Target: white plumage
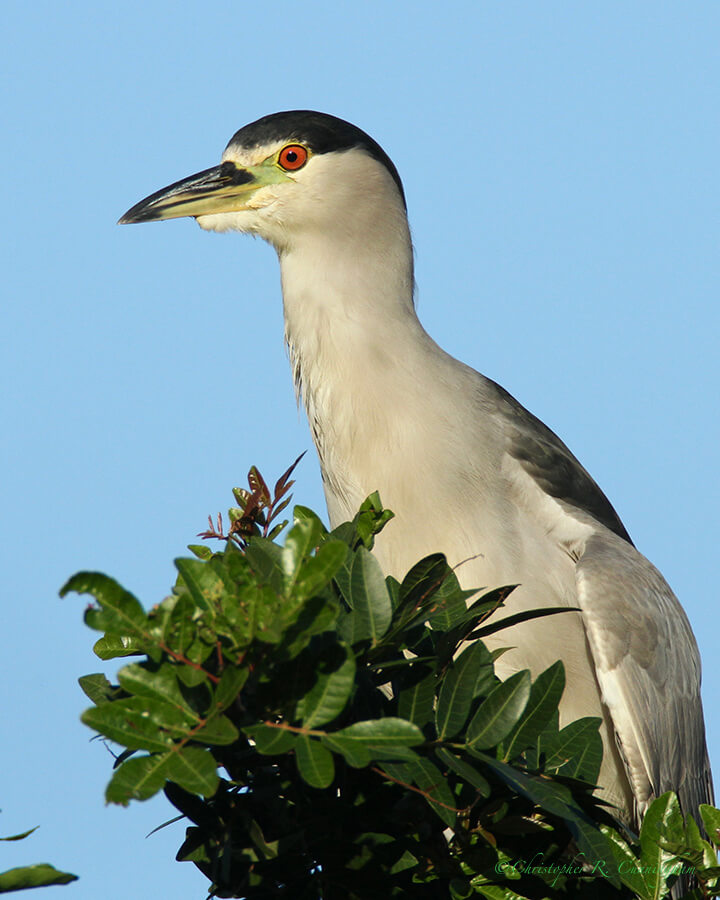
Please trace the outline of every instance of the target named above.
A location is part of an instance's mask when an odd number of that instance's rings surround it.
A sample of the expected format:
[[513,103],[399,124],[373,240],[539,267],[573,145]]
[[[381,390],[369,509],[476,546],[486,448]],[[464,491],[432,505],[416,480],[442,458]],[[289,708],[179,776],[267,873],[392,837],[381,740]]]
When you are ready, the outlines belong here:
[[393,164],[373,140],[352,125],[324,114],[301,111],[271,115],[240,130],[228,144],[221,165],[162,190],[133,207],[121,221],[134,222],[190,215],[208,230],[236,230],[260,235],[276,248],[280,262],[287,342],[296,387],[303,401],[319,455],[331,525],[352,518],[362,500],[375,489],[396,516],[378,538],[376,552],[386,572],[400,577],[421,557],[440,550],[454,566],[464,587],[521,584],[508,601],[509,612],[548,606],[579,607],[583,611],[527,622],[492,637],[491,646],[514,646],[497,665],[501,677],[526,667],[536,676],[560,657],[566,666],[567,686],[561,705],[561,723],[589,715],[601,716],[605,751],[600,780],[602,797],[617,806],[621,817],[636,825],[651,798],[670,788],[678,792],[684,811],[696,813],[699,803],[713,801],[700,695],[700,664],[696,644],[684,612],[660,573],[635,549],[610,503],[561,441],[499,386],[446,354],[425,332],[414,311],[412,248],[401,183]]

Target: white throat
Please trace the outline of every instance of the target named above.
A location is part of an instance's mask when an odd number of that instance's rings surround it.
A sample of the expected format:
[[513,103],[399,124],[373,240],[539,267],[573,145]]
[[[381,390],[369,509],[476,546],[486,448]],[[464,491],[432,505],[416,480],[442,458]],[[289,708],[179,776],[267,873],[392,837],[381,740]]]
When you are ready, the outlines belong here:
[[391,389],[400,398],[406,381],[398,371],[408,367],[408,355],[429,340],[414,312],[412,249],[404,207],[398,194],[397,209],[377,208],[369,202],[340,218],[334,230],[307,228],[293,238],[292,246],[279,249],[285,320],[285,332],[296,388],[303,401],[321,464],[332,525],[352,516],[367,494],[382,487],[368,480],[376,476],[372,472],[363,473],[360,461],[374,459],[373,446],[380,450],[394,424],[389,419],[395,406],[386,392]]

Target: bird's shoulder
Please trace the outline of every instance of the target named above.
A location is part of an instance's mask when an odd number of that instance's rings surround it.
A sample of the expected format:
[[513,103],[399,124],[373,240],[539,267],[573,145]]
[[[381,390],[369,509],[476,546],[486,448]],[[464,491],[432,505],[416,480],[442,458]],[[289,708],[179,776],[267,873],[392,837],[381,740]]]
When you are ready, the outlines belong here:
[[544,493],[590,516],[629,543],[633,542],[613,506],[591,476],[561,439],[546,425],[528,410],[500,385],[485,376],[480,376],[483,407],[496,421],[504,437],[504,450],[538,486]]

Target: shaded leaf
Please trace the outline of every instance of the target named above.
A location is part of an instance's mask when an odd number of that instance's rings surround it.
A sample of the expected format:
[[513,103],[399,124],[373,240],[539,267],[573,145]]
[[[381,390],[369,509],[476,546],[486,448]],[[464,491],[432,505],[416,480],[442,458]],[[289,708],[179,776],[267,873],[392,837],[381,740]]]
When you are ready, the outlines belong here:
[[495,746],[507,736],[522,714],[529,699],[531,684],[530,674],[526,669],[515,674],[495,687],[479,707],[467,728],[466,738],[468,745],[476,749],[483,749]]
[[543,731],[557,710],[565,685],[565,677],[564,666],[560,660],[541,673],[532,685],[528,702],[521,718],[503,742],[504,750],[503,759],[507,761],[534,743]]
[[477,685],[492,677],[492,664],[487,650],[482,643],[476,643],[466,649],[451,664],[443,679],[438,699],[435,717],[438,736],[442,739],[450,738],[462,729],[467,719],[473,699],[476,695]]
[[[421,727],[432,720],[436,686],[437,680],[435,672],[431,671],[430,673],[413,684],[400,690],[398,696],[398,710],[399,716]],[[426,671],[424,667],[421,672]]]
[[296,740],[296,735],[288,730],[283,728],[260,724],[244,728],[243,732],[249,736],[255,743],[257,751],[264,755],[272,755],[285,753],[292,749]]
[[424,742],[424,737],[419,728],[412,723],[398,718],[386,717],[388,718],[361,721],[327,736],[336,742],[342,742],[337,747],[354,744],[365,749],[373,759],[414,759],[415,755],[409,748]]
[[486,778],[482,775],[471,765],[444,747],[440,747],[435,750],[436,756],[440,759],[465,781],[472,786],[484,797],[489,797],[491,793],[491,788]]
[[222,710],[228,707],[235,701],[247,680],[249,673],[249,669],[232,666],[226,666],[222,673],[220,680],[215,688],[213,698],[215,709]]
[[545,754],[545,769],[549,771],[555,769],[562,769],[563,774],[596,783],[602,756],[602,740],[599,734],[601,719],[597,717],[585,717],[569,724],[554,735],[543,735],[540,741],[541,752]]
[[536,609],[528,610],[500,619],[494,619],[472,632],[470,639],[484,638],[500,631],[507,629],[524,622],[551,616],[580,611],[577,607],[545,607]]
[[315,673],[317,679],[311,689],[298,704],[297,713],[306,728],[316,728],[329,722],[340,714],[345,707],[355,683],[356,662],[351,648],[343,645],[336,645],[337,653],[331,658],[325,657],[320,659]]
[[366,745],[351,738],[347,739],[337,736],[337,732],[324,735],[321,739],[324,746],[333,751],[343,756],[346,762],[351,766],[355,768],[363,768],[369,765],[372,759],[371,753]]
[[332,754],[322,743],[305,735],[299,735],[295,745],[296,762],[298,770],[305,781],[313,787],[321,789],[328,787],[332,782],[334,775],[334,764]]
[[394,778],[406,784],[416,784],[431,807],[446,825],[454,825],[457,815],[456,802],[445,778],[437,767],[427,758],[420,757],[411,762],[397,764],[385,763],[382,768]]
[[[503,762],[475,750],[470,750],[471,755],[476,756],[504,782],[520,794],[539,806],[547,812],[564,820],[568,829],[577,843],[579,849],[591,862],[610,859],[611,849],[604,835],[579,807],[568,788],[563,785],[535,776],[527,775]],[[617,872],[609,871],[606,876],[616,887],[619,883]]]

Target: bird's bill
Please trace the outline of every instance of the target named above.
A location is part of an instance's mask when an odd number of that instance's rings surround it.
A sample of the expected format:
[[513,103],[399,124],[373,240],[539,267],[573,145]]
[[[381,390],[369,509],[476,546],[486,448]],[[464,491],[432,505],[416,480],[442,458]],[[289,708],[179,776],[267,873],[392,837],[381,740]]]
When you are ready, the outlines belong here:
[[186,216],[193,217],[239,211],[247,208],[250,197],[260,188],[287,179],[280,172],[266,167],[239,167],[230,161],[192,175],[154,193],[137,203],[119,219],[119,224],[128,224],[162,220]]

